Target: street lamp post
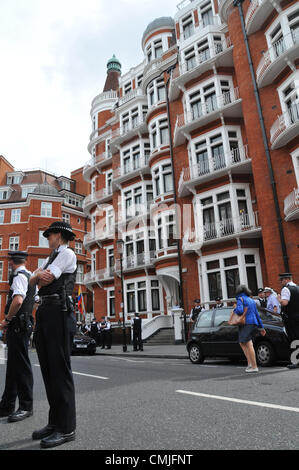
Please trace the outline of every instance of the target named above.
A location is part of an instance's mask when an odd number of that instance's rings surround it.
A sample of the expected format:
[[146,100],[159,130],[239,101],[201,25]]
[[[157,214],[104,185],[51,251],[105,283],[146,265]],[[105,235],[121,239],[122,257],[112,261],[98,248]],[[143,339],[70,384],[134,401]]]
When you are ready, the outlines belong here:
[[169,93],[169,85],[172,71],[174,70],[177,64],[172,65],[166,72],[168,76],[167,80],[165,84],[166,95],[167,115],[169,136],[169,140],[170,154],[172,166],[172,175],[174,198],[175,210],[176,232],[176,240],[178,256],[179,280],[179,286],[180,306],[183,310],[184,329],[185,343],[188,339],[187,326],[186,314],[184,304],[184,290],[183,283],[182,266],[181,251],[180,240],[177,235],[181,232],[178,222],[177,205],[177,196],[175,175],[174,162],[173,146],[171,124],[170,112]]
[[120,259],[121,282],[122,302],[122,306],[123,326],[123,352],[127,352],[126,329],[125,331],[125,320],[124,299],[124,293],[123,272],[123,258],[124,242],[122,239],[118,239],[120,240],[117,240],[117,249]]

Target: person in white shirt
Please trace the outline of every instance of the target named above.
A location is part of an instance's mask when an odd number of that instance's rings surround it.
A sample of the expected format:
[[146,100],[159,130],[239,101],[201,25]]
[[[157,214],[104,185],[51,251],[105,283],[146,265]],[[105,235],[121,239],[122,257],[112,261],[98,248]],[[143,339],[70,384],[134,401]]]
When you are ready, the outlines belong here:
[[[9,280],[10,288],[7,303],[5,309],[5,320],[1,322],[0,328],[4,329],[6,338],[8,352],[7,363],[5,387],[0,404],[0,417],[8,416],[8,422],[15,422],[21,421],[33,415],[33,378],[31,365],[28,353],[29,338],[32,331],[32,326],[31,319],[35,293],[35,288],[29,286],[29,280],[32,273],[26,269],[25,264],[28,254],[25,252],[16,251],[8,253],[9,259],[9,265],[13,269],[13,273]],[[14,411],[17,397],[19,401],[19,407],[17,411]]]
[[41,440],[40,444],[42,448],[54,447],[75,439],[76,419],[74,382],[71,367],[70,359],[73,337],[76,331],[76,321],[73,313],[72,294],[76,278],[77,263],[75,252],[68,247],[68,242],[74,239],[75,235],[67,222],[53,222],[43,235],[49,242],[49,247],[53,250],[46,262],[32,276],[30,283],[39,287],[39,295],[41,302],[36,314],[36,325],[34,338],[49,404],[49,413],[48,424],[43,428],[33,433],[31,438]]

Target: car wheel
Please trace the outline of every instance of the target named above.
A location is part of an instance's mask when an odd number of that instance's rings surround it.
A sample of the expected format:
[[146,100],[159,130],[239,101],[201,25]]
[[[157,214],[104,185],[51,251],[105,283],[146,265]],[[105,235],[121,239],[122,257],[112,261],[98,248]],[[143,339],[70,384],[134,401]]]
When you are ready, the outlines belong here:
[[189,348],[189,357],[190,361],[194,364],[199,364],[203,363],[204,359],[201,348],[197,344],[193,343]]
[[275,353],[273,348],[270,343],[266,341],[262,341],[257,344],[255,348],[256,354],[257,363],[262,366],[267,367],[271,366],[274,363],[275,359]]

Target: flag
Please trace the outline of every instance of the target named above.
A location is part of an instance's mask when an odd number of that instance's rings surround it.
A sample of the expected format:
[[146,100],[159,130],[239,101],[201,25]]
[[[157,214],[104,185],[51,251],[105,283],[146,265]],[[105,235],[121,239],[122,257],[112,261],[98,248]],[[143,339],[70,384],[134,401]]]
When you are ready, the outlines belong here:
[[84,314],[84,310],[83,297],[81,292],[81,288],[80,285],[79,285],[77,301],[78,305],[78,309],[83,316]]

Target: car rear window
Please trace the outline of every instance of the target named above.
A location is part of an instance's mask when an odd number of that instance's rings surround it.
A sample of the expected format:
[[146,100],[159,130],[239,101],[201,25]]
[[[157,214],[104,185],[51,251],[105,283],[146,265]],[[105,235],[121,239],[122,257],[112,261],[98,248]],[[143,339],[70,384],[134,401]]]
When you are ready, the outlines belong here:
[[220,326],[228,322],[232,308],[227,308],[223,309],[216,309],[216,311],[214,321],[214,326]]
[[205,311],[200,314],[197,320],[196,327],[196,328],[209,327],[211,326],[212,315],[213,311],[211,310],[207,310],[209,311]]

